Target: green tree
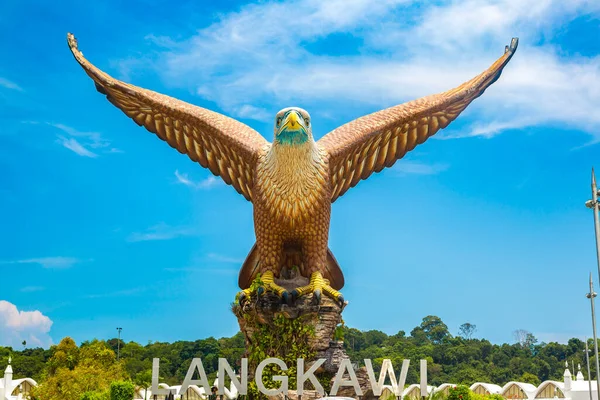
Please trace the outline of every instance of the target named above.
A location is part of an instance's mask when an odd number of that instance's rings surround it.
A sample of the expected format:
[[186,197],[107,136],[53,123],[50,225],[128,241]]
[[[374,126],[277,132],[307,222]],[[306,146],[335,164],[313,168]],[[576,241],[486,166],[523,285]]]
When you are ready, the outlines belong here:
[[539,378],[538,377],[538,376],[528,372],[524,372],[521,376],[519,380],[520,382],[529,383],[534,385],[537,386],[541,383]]
[[51,375],[55,374],[58,369],[65,368],[71,370],[77,365],[79,357],[79,349],[73,339],[69,337],[64,337],[61,341],[53,350],[53,354],[48,363],[48,373]]
[[[105,342],[95,341],[83,344],[81,348],[73,347],[74,342],[70,338],[66,338],[61,341],[49,363],[48,376],[39,386],[33,389],[32,395],[36,398],[46,400],[79,400],[87,392],[102,392],[109,390],[111,382],[128,378],[122,363],[116,362],[116,357],[113,351],[107,346]],[[70,357],[76,354],[76,357]]]
[[465,338],[466,339],[471,339],[473,335],[476,331],[477,330],[476,325],[467,322],[467,323],[462,324],[459,328],[459,335]]
[[[147,370],[139,373],[135,375],[134,379],[134,383],[140,387],[144,389],[148,389],[150,386],[152,382],[152,372],[151,370]],[[147,390],[145,390],[145,395],[147,395]]]
[[423,333],[427,339],[433,343],[437,344],[442,342],[445,339],[451,337],[447,326],[438,316],[429,316],[423,318],[422,322],[419,327],[417,327],[411,331],[411,336],[417,337]]
[[112,382],[110,386],[110,400],[132,400],[134,396],[135,389],[133,383],[129,381],[118,381],[116,382]]

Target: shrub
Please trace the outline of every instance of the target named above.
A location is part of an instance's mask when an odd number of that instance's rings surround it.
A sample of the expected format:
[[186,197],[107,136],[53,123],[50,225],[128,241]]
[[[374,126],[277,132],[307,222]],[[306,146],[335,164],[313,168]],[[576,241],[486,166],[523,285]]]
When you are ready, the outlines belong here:
[[110,400],[133,400],[135,388],[133,383],[128,381],[117,381],[112,383],[111,382],[110,391]]
[[108,391],[101,392],[95,391],[88,391],[83,394],[80,398],[80,400],[110,400]]
[[538,376],[528,372],[524,372],[520,379],[518,380],[521,382],[528,383],[532,384],[536,386],[539,386],[541,382]]
[[448,400],[471,400],[471,397],[472,393],[468,387],[464,385],[459,385],[454,388],[450,388],[449,391]]

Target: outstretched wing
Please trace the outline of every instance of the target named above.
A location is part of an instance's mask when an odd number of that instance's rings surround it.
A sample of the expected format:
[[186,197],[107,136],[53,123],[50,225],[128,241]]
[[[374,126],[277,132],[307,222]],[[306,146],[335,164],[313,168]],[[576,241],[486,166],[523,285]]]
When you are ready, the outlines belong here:
[[269,144],[259,133],[241,122],[212,111],[192,105],[174,98],[128,84],[110,77],[86,60],[78,48],[76,39],[72,34],[68,34],[68,44],[75,58],[95,83],[98,91],[106,95],[109,101],[137,123],[156,135],[178,151],[222,178],[226,183],[231,185],[247,199],[251,201],[255,167],[258,158]]
[[330,132],[317,142],[329,153],[330,176],[332,184],[332,203],[361,180],[367,178],[374,172],[379,172],[385,167],[390,167],[407,153],[453,121],[473,100],[482,95],[487,88],[497,80],[518,47],[518,38],[513,38],[510,45],[505,47],[505,53],[486,71],[456,88],[446,92],[429,96],[380,111],[354,120]]

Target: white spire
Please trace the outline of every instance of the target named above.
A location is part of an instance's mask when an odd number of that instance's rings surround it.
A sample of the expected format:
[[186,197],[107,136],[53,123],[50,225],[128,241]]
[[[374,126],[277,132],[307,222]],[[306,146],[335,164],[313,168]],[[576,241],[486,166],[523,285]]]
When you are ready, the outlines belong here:
[[581,367],[579,363],[578,366],[578,371],[576,376],[576,380],[579,381],[583,381],[585,380],[583,375],[581,371]]
[[10,355],[8,359],[8,364],[5,371],[5,376],[9,374],[10,374],[12,378],[12,376],[13,372],[11,364],[12,358]]
[[565,366],[566,368],[564,372],[564,390],[566,391],[570,391],[571,389],[572,376],[570,371],[569,370],[568,365],[568,361],[565,361]]

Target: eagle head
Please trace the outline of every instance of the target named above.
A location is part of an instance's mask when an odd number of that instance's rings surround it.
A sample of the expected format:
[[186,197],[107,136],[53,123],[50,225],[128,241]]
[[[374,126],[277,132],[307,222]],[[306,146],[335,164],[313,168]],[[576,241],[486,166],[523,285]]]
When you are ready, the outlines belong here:
[[274,141],[279,144],[288,145],[300,145],[312,139],[312,130],[310,120],[310,116],[307,111],[297,107],[289,107],[278,112],[275,118],[275,129],[274,127],[275,136]]

